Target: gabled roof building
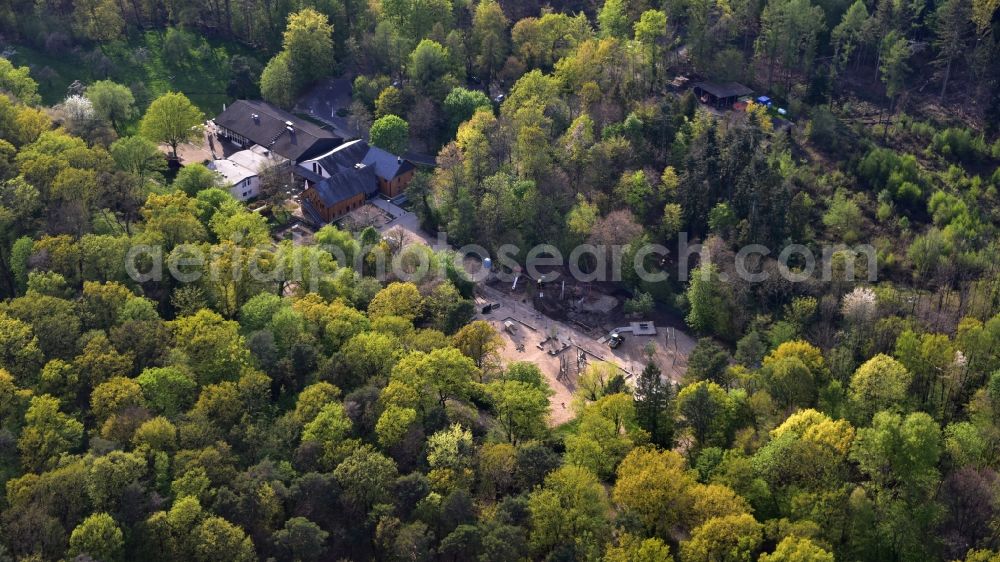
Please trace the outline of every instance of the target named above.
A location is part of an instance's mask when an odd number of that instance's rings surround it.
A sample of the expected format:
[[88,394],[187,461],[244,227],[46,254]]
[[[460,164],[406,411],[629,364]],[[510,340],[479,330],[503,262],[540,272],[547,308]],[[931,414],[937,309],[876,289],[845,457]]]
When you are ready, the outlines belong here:
[[300,167],[322,177],[330,177],[338,172],[350,169],[362,164],[373,169],[377,180],[378,190],[384,195],[391,198],[398,196],[410,181],[416,169],[412,162],[390,153],[380,148],[371,146],[362,140],[353,140],[346,143],[326,153],[299,163]]
[[246,148],[255,144],[267,149],[276,155],[296,163],[329,151],[342,144],[343,139],[320,127],[266,102],[258,100],[238,100],[225,108],[214,120],[219,136]]

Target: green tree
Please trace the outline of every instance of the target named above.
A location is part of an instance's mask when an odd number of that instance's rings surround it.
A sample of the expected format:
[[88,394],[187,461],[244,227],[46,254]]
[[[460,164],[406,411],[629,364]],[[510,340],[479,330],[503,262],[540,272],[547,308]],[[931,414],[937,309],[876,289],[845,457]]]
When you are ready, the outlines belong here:
[[84,37],[100,43],[106,42],[120,37],[125,27],[125,21],[119,6],[109,0],[85,0],[75,5],[73,23],[74,29]]
[[323,530],[315,523],[304,517],[294,517],[286,521],[283,528],[273,533],[272,540],[286,555],[287,559],[305,562],[320,560],[327,549],[325,543],[329,533]]
[[[166,169],[166,163],[164,155],[154,142],[139,136],[122,137],[110,145],[110,153],[118,168],[137,176],[141,182]],[[189,168],[185,167],[182,172]]]
[[293,79],[293,91],[300,91],[303,87],[328,74],[332,71],[334,60],[333,27],[329,22],[327,16],[311,8],[306,8],[289,15],[286,29],[283,36],[283,52],[287,54],[287,63]]
[[493,401],[497,415],[497,419],[507,441],[515,445],[521,440],[540,436],[544,433],[546,419],[549,408],[548,396],[552,391],[531,384],[515,380],[496,380],[487,385],[487,392]]
[[249,353],[246,348],[243,337],[239,333],[239,325],[234,321],[225,320],[215,312],[204,309],[191,316],[181,317],[171,323],[178,350],[184,354],[191,372],[195,373],[200,384],[214,383],[223,380],[234,380],[239,374],[242,368],[249,364]]
[[550,553],[561,552],[573,559],[591,559],[597,556],[608,534],[610,508],[605,490],[592,472],[582,467],[567,465],[547,475],[543,486],[533,491],[529,497],[528,506],[531,516],[531,547],[542,557]]
[[207,189],[223,187],[223,178],[219,173],[212,170],[200,163],[192,163],[181,168],[174,179],[173,186],[181,191],[191,197],[195,197],[202,191]]
[[440,100],[451,88],[455,80],[451,75],[452,67],[448,50],[439,43],[425,38],[417,46],[410,55],[408,70],[409,75],[418,91],[434,99]]
[[881,81],[885,84],[890,111],[892,111],[895,99],[905,86],[910,70],[908,61],[912,53],[909,39],[893,29],[883,38],[881,45],[881,55],[879,59],[879,72]]
[[618,543],[614,545],[609,545],[604,557],[604,562],[673,562],[674,558],[671,556],[669,546],[662,540],[658,538],[643,538],[626,533],[618,537]]
[[111,510],[120,504],[126,489],[134,485],[145,476],[147,469],[147,461],[144,455],[138,452],[113,451],[105,455],[94,459],[86,479],[87,493],[94,505],[100,509]]
[[68,452],[79,445],[83,434],[83,424],[72,417],[59,411],[61,401],[49,395],[32,397],[25,418],[25,424],[17,443],[22,463],[28,470],[39,472],[54,465],[53,461],[59,454]]
[[652,448],[636,448],[625,457],[618,468],[616,481],[611,498],[621,509],[637,518],[647,532],[668,539],[676,526],[687,523],[688,514],[693,507],[692,488],[695,484],[694,473],[690,471],[683,457],[673,451],[659,451]]
[[728,287],[720,280],[718,270],[714,265],[710,263],[701,265],[691,273],[691,280],[686,293],[689,309],[686,319],[688,325],[698,331],[720,335],[726,334],[731,326]]
[[375,117],[380,118],[389,115],[402,115],[405,111],[405,102],[401,91],[397,88],[393,86],[387,86],[379,95],[375,102]]
[[124,536],[121,530],[112,517],[106,513],[95,513],[83,520],[72,532],[70,538],[68,555],[73,556],[85,555],[97,560],[112,562],[120,559],[124,545]]
[[776,0],[767,2],[760,17],[760,32],[755,47],[757,56],[766,61],[768,87],[772,84],[776,67],[784,71],[784,85],[786,89],[790,88],[793,74],[797,71],[808,74],[816,53],[819,34],[824,31],[826,18],[821,7],[812,5],[808,0]]
[[6,58],[0,58],[0,91],[9,93],[26,105],[32,106],[37,105],[41,102],[41,96],[37,93],[38,85],[30,76],[30,72],[28,66],[16,67]]
[[296,82],[290,65],[288,53],[283,51],[274,56],[263,69],[260,80],[260,88],[262,97],[266,100],[289,110],[295,103],[297,91],[293,86]]
[[632,398],[623,392],[608,393],[595,402],[586,406],[579,416],[580,420],[576,434],[567,436],[565,460],[569,463],[585,467],[603,478],[611,478],[615,468],[637,441],[646,440],[646,435],[638,428],[635,417],[635,408]]
[[463,355],[456,348],[440,348],[427,353],[421,352],[413,352],[402,358],[392,371],[390,384],[383,391],[383,399],[400,406],[418,408],[424,419],[432,408],[443,408],[449,399],[467,400],[472,390],[474,378],[478,377],[478,369],[471,360]]
[[422,298],[416,286],[411,283],[394,282],[378,292],[369,305],[368,310],[369,315],[373,320],[383,316],[399,316],[412,321],[420,315],[422,306]]
[[457,131],[459,126],[470,119],[478,110],[485,109],[492,111],[492,106],[488,97],[482,92],[478,90],[471,90],[461,87],[456,87],[451,90],[444,100],[444,111],[452,131]]
[[194,531],[194,559],[199,562],[252,562],[257,559],[252,541],[241,528],[220,517],[213,516],[205,519]]
[[33,330],[31,325],[21,320],[0,312],[0,366],[20,378],[31,380],[35,375],[44,362],[45,357],[40,347],[38,338],[33,334]]
[[681,558],[686,562],[751,562],[763,541],[763,526],[748,514],[741,514],[710,519],[692,532],[690,539],[681,543]]
[[503,339],[492,325],[485,321],[478,320],[465,325],[452,337],[453,345],[465,355],[474,361],[477,367],[481,369],[491,369],[498,366],[500,349],[502,350],[505,344]]
[[375,503],[383,501],[388,498],[392,483],[397,476],[397,467],[393,461],[369,447],[363,446],[357,448],[341,463],[336,468],[333,474],[344,490],[344,496],[348,503],[362,513],[366,513]]
[[815,544],[811,539],[790,535],[781,540],[773,553],[762,553],[758,560],[760,562],[834,562],[834,555]]
[[154,451],[164,451],[173,452],[177,447],[177,430],[176,426],[164,417],[156,417],[142,423],[136,430],[132,438],[132,443],[139,449],[146,447]]
[[686,386],[677,395],[677,408],[683,425],[690,429],[699,446],[707,446],[712,445],[725,446],[727,441],[731,400],[724,390],[714,382],[706,381],[702,381]]
[[908,396],[912,375],[903,364],[885,354],[878,354],[861,365],[852,376],[849,389],[849,396],[860,419],[866,420],[880,410],[893,409],[902,409]]
[[700,338],[689,355],[687,369],[684,376],[686,382],[695,382],[706,380],[714,382],[724,387],[728,386],[727,374],[730,358],[726,350],[711,338]]
[[854,199],[849,197],[845,191],[840,190],[835,193],[828,210],[822,217],[823,224],[846,243],[852,243],[858,239],[863,222],[863,217],[860,207]]
[[629,20],[627,10],[627,3],[623,0],[605,0],[605,1],[598,15],[598,23],[602,37],[613,37],[619,39],[627,39],[629,31]]
[[409,142],[409,126],[407,122],[398,116],[389,114],[379,118],[372,124],[369,135],[370,141],[373,145],[383,149],[393,154],[400,155],[404,153],[408,150]]
[[127,87],[109,80],[99,80],[88,86],[85,93],[86,98],[90,100],[98,117],[111,123],[116,132],[121,133],[122,126],[136,115],[135,100],[131,90]]
[[943,67],[942,85],[940,95],[941,99],[945,97],[954,61],[958,59],[967,50],[969,40],[973,35],[973,24],[972,17],[973,3],[969,0],[949,0],[939,4],[934,15],[934,29],[936,36],[935,45],[939,51],[935,62],[939,67]]
[[663,448],[671,448],[673,444],[673,423],[672,384],[664,382],[661,370],[654,363],[648,363],[636,380],[634,396],[637,422],[642,429],[649,433],[651,442]]
[[845,12],[840,23],[834,28],[831,34],[831,41],[833,45],[835,54],[834,65],[839,70],[844,68],[850,60],[851,56],[858,47],[863,46],[867,39],[866,33],[870,28],[869,13],[863,1],[856,0]]
[[153,410],[172,418],[184,411],[193,404],[198,385],[193,378],[183,371],[175,367],[155,367],[145,369],[136,379],[141,388],[143,395]]
[[410,45],[428,36],[436,25],[445,30],[451,28],[453,5],[449,0],[387,0],[382,3],[382,12],[387,22],[401,34]]
[[352,425],[350,420],[347,416],[343,407],[340,403],[335,401],[327,404],[319,411],[315,417],[304,426],[302,436],[302,443],[312,442],[320,445],[324,452],[324,458],[334,459],[338,453],[338,449],[351,430]]
[[650,87],[656,84],[657,76],[656,71],[663,47],[662,45],[667,33],[667,16],[665,12],[658,10],[647,10],[641,14],[640,19],[634,24],[635,40],[646,49],[651,76]]
[[864,491],[874,510],[874,523],[878,549],[875,554],[879,560],[889,558],[914,560],[931,558],[934,541],[928,539],[926,531],[940,515],[941,508],[933,498],[941,477],[937,468],[942,449],[941,430],[935,421],[924,412],[912,413],[905,417],[891,412],[879,412],[873,418],[871,427],[859,429],[851,451],[851,457],[869,480]]
[[473,16],[471,40],[475,57],[475,64],[479,72],[484,76],[486,85],[492,83],[494,77],[505,61],[509,48],[507,37],[507,29],[509,22],[499,3],[493,0],[481,0],[477,5]]
[[140,385],[133,379],[119,376],[111,378],[95,387],[91,394],[91,411],[98,421],[102,422],[123,409],[127,408],[142,407],[145,403]]
[[169,92],[159,97],[152,102],[141,120],[139,130],[141,135],[152,141],[170,145],[173,157],[177,158],[177,146],[181,143],[198,139],[202,134],[204,115],[183,93]]

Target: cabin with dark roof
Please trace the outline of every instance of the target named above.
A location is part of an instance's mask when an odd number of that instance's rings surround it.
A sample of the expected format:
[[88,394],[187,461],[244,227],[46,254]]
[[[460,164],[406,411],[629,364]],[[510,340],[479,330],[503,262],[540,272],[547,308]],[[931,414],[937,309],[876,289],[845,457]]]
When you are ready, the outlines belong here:
[[344,170],[350,169],[359,164],[363,164],[373,169],[377,183],[378,191],[387,197],[394,198],[402,192],[411,180],[415,172],[414,163],[360,140],[354,140],[346,143],[320,156],[301,162],[299,167],[325,178]]
[[363,205],[367,199],[378,191],[375,173],[372,167],[359,164],[349,169],[340,170],[326,178],[308,171],[300,174],[306,177],[307,188],[302,192],[301,201],[303,213],[318,223],[328,223]]
[[295,116],[266,102],[258,100],[238,100],[225,108],[214,120],[219,137],[235,143],[244,148],[257,145],[267,148],[271,153],[296,163],[327,152],[340,145],[343,139],[316,125]]
[[369,166],[373,167],[377,178],[380,192],[387,197],[394,198],[401,194],[412,178],[416,169],[413,163],[399,156],[394,155],[377,147],[371,147],[362,162]]
[[699,82],[694,85],[693,90],[695,94],[703,103],[714,106],[721,109],[732,107],[741,97],[751,95],[754,91],[738,82],[726,82],[722,83],[712,82]]

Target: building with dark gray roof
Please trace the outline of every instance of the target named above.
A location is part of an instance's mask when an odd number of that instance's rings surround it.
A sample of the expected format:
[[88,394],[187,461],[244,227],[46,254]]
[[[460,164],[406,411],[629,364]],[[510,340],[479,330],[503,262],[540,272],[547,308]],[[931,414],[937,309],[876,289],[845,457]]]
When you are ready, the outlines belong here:
[[257,100],[238,100],[225,108],[214,120],[219,136],[240,145],[245,148],[255,144],[264,147],[276,155],[296,163],[326,152],[342,144],[343,139],[327,130],[263,101]]
[[746,86],[736,82],[725,82],[721,83],[705,81],[696,83],[693,87],[694,94],[704,103],[713,105],[719,108],[723,108],[730,107],[738,101],[740,97],[747,96],[753,93],[753,90]]
[[321,222],[330,222],[359,207],[379,190],[374,169],[361,163],[349,169],[342,170],[328,177],[320,178],[302,193],[302,204],[304,211],[319,218]]
[[405,188],[415,172],[414,163],[360,140],[354,140],[337,147],[324,154],[299,162],[298,170],[304,169],[311,173],[323,177],[327,177],[362,164],[372,168],[377,179],[378,190],[384,195],[391,198],[398,196]]

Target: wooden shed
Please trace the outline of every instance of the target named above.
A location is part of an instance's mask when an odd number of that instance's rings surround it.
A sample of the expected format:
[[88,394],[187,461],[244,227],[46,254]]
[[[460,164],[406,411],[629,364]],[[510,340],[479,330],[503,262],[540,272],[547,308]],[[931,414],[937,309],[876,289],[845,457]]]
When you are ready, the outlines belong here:
[[712,82],[700,82],[695,84],[693,89],[695,94],[703,103],[714,106],[721,109],[732,107],[741,97],[750,95],[753,91],[746,86],[736,82],[726,82],[722,83]]

